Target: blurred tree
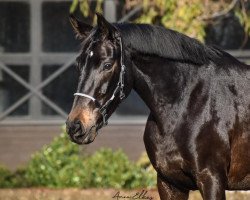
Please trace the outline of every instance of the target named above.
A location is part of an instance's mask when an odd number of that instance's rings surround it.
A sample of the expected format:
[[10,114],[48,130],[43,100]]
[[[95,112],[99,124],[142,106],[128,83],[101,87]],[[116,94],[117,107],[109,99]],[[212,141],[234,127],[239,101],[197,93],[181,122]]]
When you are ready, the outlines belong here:
[[[248,40],[250,33],[250,0],[123,0],[119,1],[115,1],[124,5],[125,13],[141,5],[141,12],[134,21],[140,23],[146,23],[162,25],[168,28],[170,28],[186,34],[190,36],[198,39],[204,42],[206,34],[205,28],[209,25],[216,23],[217,21],[232,15],[236,17],[244,28],[245,35],[242,43],[240,47],[243,48],[246,44]],[[85,17],[89,15],[89,14],[93,15],[95,14],[89,12],[92,0],[87,0],[81,1],[77,0],[73,0],[70,12],[74,12],[78,6]],[[101,7],[103,0],[96,0],[96,5],[94,11],[100,12],[102,8]]]
[[[83,15],[83,17],[87,18],[91,18],[93,20],[92,23],[93,24],[95,23],[97,18],[96,17],[95,12],[97,12],[102,13],[102,4],[104,0],[73,0],[70,9],[70,13],[74,13],[77,9],[78,7],[79,9]],[[90,12],[93,10],[94,12]]]

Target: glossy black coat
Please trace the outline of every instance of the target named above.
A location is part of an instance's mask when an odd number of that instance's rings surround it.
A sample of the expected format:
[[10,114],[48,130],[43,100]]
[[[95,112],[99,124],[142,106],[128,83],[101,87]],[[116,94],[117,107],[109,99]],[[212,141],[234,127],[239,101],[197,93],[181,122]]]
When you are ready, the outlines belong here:
[[[78,35],[84,42],[79,64],[82,68],[77,92],[83,92],[95,96],[99,102],[105,102],[112,94],[118,79],[120,68],[119,62],[121,53],[117,37],[122,37],[124,46],[124,57],[126,66],[125,83],[125,92],[127,97],[132,87],[145,102],[151,111],[145,128],[144,139],[146,149],[151,162],[157,172],[159,193],[162,200],[170,199],[181,200],[188,199],[189,190],[199,190],[204,200],[225,200],[225,190],[250,190],[250,68],[223,51],[212,47],[206,47],[195,40],[173,31],[147,25],[117,24],[111,25],[103,17],[98,14],[98,26],[93,29],[71,17],[71,22]],[[67,130],[73,141],[81,144],[92,142],[96,136],[98,129],[95,125],[101,121],[101,117],[96,106],[87,99],[76,97],[67,124]],[[119,98],[115,98],[108,111],[109,117],[120,103]],[[112,67],[109,72],[102,68],[106,60],[112,60]],[[86,52],[92,49],[96,57],[88,62]],[[80,138],[74,136],[80,134]]]

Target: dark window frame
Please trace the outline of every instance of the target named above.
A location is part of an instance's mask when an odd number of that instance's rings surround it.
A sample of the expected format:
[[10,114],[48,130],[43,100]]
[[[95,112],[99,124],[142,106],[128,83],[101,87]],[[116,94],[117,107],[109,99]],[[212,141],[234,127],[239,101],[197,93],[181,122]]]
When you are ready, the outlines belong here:
[[[41,93],[43,93],[38,89],[35,88],[41,84],[42,80],[42,67],[45,65],[61,65],[60,70],[58,73],[62,72],[72,65],[75,62],[76,52],[44,52],[42,48],[42,4],[45,2],[71,2],[71,0],[9,0],[0,0],[0,2],[24,2],[29,3],[30,7],[30,51],[28,52],[5,53],[0,52],[0,80],[2,71],[9,65],[13,65],[18,66],[26,65],[30,67],[30,76],[29,83],[32,88]],[[20,122],[29,123],[58,123],[60,124],[64,122],[67,115],[68,114],[55,107],[61,115],[55,116],[48,116],[42,115],[42,102],[41,100],[42,96],[36,97],[40,95],[33,95],[29,98],[29,115],[21,117],[12,117],[7,114],[7,115],[1,118],[1,116],[4,112],[0,113],[0,124],[16,123]],[[116,123],[134,123],[136,124],[141,123],[145,123],[147,117],[146,115],[134,116],[122,116],[116,113],[115,112],[111,118],[111,122]],[[112,0],[105,0],[104,10],[104,14],[106,18],[110,21],[116,21],[115,16],[115,2]],[[250,63],[250,50],[239,51],[238,49],[234,51],[228,51],[233,55],[243,61]],[[48,82],[52,80],[51,79],[46,81]]]

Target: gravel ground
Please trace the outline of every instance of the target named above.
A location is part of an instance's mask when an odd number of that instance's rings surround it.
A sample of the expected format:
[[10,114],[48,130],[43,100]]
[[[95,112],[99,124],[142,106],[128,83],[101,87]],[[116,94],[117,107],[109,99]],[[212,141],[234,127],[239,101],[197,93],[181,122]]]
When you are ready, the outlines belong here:
[[[117,200],[130,199],[128,198],[121,198],[113,197],[119,192],[119,196],[133,196],[138,192],[139,194],[143,192],[143,190],[132,190],[132,191],[109,189],[57,189],[37,188],[32,189],[0,189],[0,200]],[[227,200],[250,200],[250,192],[227,192]],[[153,200],[160,200],[158,195],[157,190],[147,190],[147,192],[144,199],[142,194],[140,200],[146,199],[146,196],[150,200],[150,198]],[[200,194],[197,192],[191,192],[189,200],[201,200]]]

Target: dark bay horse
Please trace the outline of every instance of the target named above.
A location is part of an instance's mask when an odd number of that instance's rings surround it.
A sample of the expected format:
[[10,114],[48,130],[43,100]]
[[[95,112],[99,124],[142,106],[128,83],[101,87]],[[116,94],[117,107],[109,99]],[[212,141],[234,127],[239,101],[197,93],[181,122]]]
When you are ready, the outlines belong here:
[[157,183],[160,196],[162,200],[188,200],[189,190],[199,190],[204,200],[225,200],[225,190],[250,190],[250,66],[244,64],[225,52],[217,48],[203,45],[196,40],[171,30],[156,26],[141,24],[110,24],[101,15],[97,14],[98,20],[97,26],[93,27],[78,20],[72,16],[70,20],[77,35],[82,42],[82,49],[77,59],[79,74],[79,82],[72,109],[66,123],[71,140],[79,144],[85,144],[93,142],[99,129],[106,124],[108,118],[133,88],[148,106],[151,112],[148,118],[144,135],[145,146],[151,162],[157,172]]

